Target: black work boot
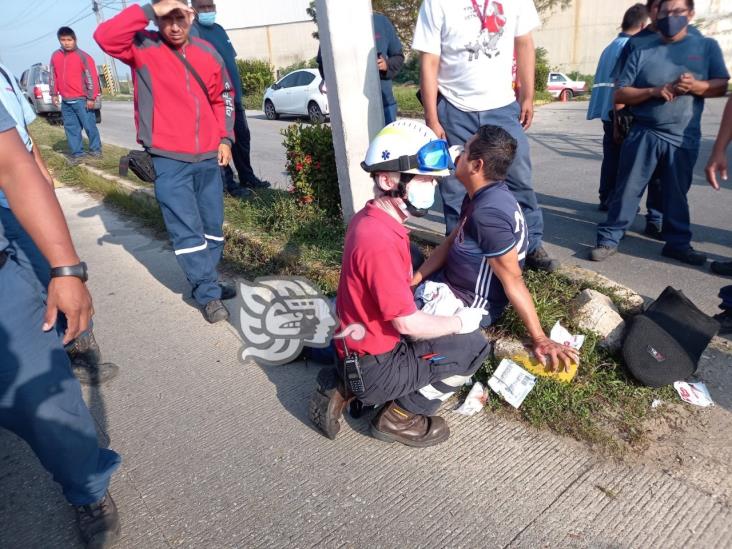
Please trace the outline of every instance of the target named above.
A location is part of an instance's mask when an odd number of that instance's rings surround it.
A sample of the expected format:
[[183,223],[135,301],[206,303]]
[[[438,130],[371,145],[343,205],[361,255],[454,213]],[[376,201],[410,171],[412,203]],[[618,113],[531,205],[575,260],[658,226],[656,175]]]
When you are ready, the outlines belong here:
[[65,349],[71,362],[71,366],[74,374],[80,382],[85,385],[96,386],[103,384],[117,376],[119,372],[118,365],[111,363],[101,363],[101,352],[93,333],[90,329],[78,337]]
[[732,261],[720,262],[722,261],[713,261],[710,266],[710,270],[716,274],[726,276],[732,276]]
[[395,441],[413,447],[429,447],[446,441],[450,435],[449,427],[443,418],[438,416],[426,416],[412,413],[398,406],[393,400],[384,405],[371,422],[371,434],[379,440],[390,443]]
[[222,321],[225,321],[229,319],[229,312],[220,299],[214,299],[206,304],[202,309],[202,314],[207,321],[212,324]]
[[77,524],[82,538],[88,549],[102,549],[110,547],[118,540],[121,532],[121,526],[117,509],[110,493],[108,491],[100,501],[89,505],[75,506]]
[[732,309],[725,310],[725,311],[714,316],[713,318],[719,322],[720,326],[719,335],[723,335],[732,334]]
[[667,245],[662,249],[661,254],[666,257],[672,258],[687,264],[698,266],[704,265],[707,260],[707,256],[704,254],[695,250],[690,246],[683,249],[672,248]]
[[334,440],[340,429],[340,420],[347,405],[355,396],[347,389],[334,368],[329,367],[320,369],[317,378],[317,386],[310,400],[308,409],[311,422],[327,437]]
[[538,270],[549,272],[554,272],[560,268],[560,261],[551,258],[542,246],[540,246],[526,256],[525,265],[527,269]]

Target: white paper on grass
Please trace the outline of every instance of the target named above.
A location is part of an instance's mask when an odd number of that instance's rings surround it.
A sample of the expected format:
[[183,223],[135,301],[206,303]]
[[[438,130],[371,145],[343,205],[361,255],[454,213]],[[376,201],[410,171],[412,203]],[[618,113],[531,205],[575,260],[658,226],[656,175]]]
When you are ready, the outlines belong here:
[[490,388],[498,394],[507,402],[518,409],[528,394],[533,388],[536,382],[536,377],[514,362],[508,359],[503,359],[494,373],[488,382]]
[[462,405],[454,411],[462,415],[471,416],[483,409],[487,398],[486,390],[481,382],[475,382]]
[[714,406],[714,403],[708,390],[704,383],[700,382],[691,383],[687,382],[679,381],[674,383],[674,387],[683,401],[691,404],[702,407]]
[[576,350],[580,350],[585,340],[585,336],[580,334],[576,335],[572,334],[557,321],[550,333],[550,339],[555,342],[564,345],[568,345]]

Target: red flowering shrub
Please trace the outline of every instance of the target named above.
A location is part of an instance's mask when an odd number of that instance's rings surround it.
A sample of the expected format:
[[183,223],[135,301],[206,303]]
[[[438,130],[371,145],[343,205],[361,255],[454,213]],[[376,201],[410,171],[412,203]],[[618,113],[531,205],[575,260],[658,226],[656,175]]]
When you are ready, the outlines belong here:
[[334,216],[341,217],[341,206],[331,128],[325,125],[292,124],[281,132],[284,138],[283,144],[286,149],[286,169],[291,182],[292,194],[299,203],[320,208]]

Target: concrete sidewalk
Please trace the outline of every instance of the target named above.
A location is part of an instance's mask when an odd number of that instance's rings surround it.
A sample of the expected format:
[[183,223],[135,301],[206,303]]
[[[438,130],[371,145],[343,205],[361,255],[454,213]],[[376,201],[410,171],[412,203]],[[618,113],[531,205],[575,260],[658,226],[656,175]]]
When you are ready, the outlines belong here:
[[[446,411],[453,433],[451,440],[435,449],[415,450],[376,441],[367,434],[367,419],[351,421],[334,443],[317,434],[307,423],[307,403],[318,367],[297,364],[268,368],[238,361],[240,341],[232,325],[207,325],[198,311],[182,300],[188,286],[168,245],[76,189],[58,190],[81,256],[88,262],[96,312],[96,332],[106,359],[120,365],[121,376],[100,390],[86,393],[101,430],[125,460],[111,487],[124,521],[122,547],[478,547],[729,547],[732,542],[732,510],[714,493],[658,467],[609,462],[574,442],[483,414],[468,419]],[[0,548],[78,547],[71,509],[24,444],[0,430]]]

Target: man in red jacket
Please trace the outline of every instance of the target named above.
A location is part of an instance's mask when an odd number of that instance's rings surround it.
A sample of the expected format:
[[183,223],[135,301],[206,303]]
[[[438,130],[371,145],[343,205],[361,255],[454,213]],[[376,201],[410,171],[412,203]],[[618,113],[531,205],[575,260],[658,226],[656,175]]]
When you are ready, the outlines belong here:
[[[223,186],[219,166],[229,165],[233,140],[234,112],[233,89],[222,59],[209,43],[189,35],[194,16],[193,10],[180,0],[162,0],[152,5],[132,5],[98,27],[93,37],[105,52],[129,65],[133,69],[135,84],[135,117],[138,141],[152,156],[156,173],[155,192],[177,259],[193,288],[193,297],[201,308],[204,318],[212,323],[228,319],[229,313],[221,300],[234,297],[235,291],[218,283],[217,268],[223,249]],[[151,20],[158,24],[158,32],[145,30]]]
[[101,156],[101,140],[96,126],[95,101],[100,94],[99,81],[94,61],[91,56],[77,47],[76,35],[70,27],[62,27],[58,30],[57,35],[61,48],[53,53],[50,63],[50,83],[52,99],[55,105],[59,105],[59,94],[61,98],[61,109],[64,127],[70,152],[71,159],[75,161],[83,156],[82,127],[89,140],[89,153],[93,156]]

